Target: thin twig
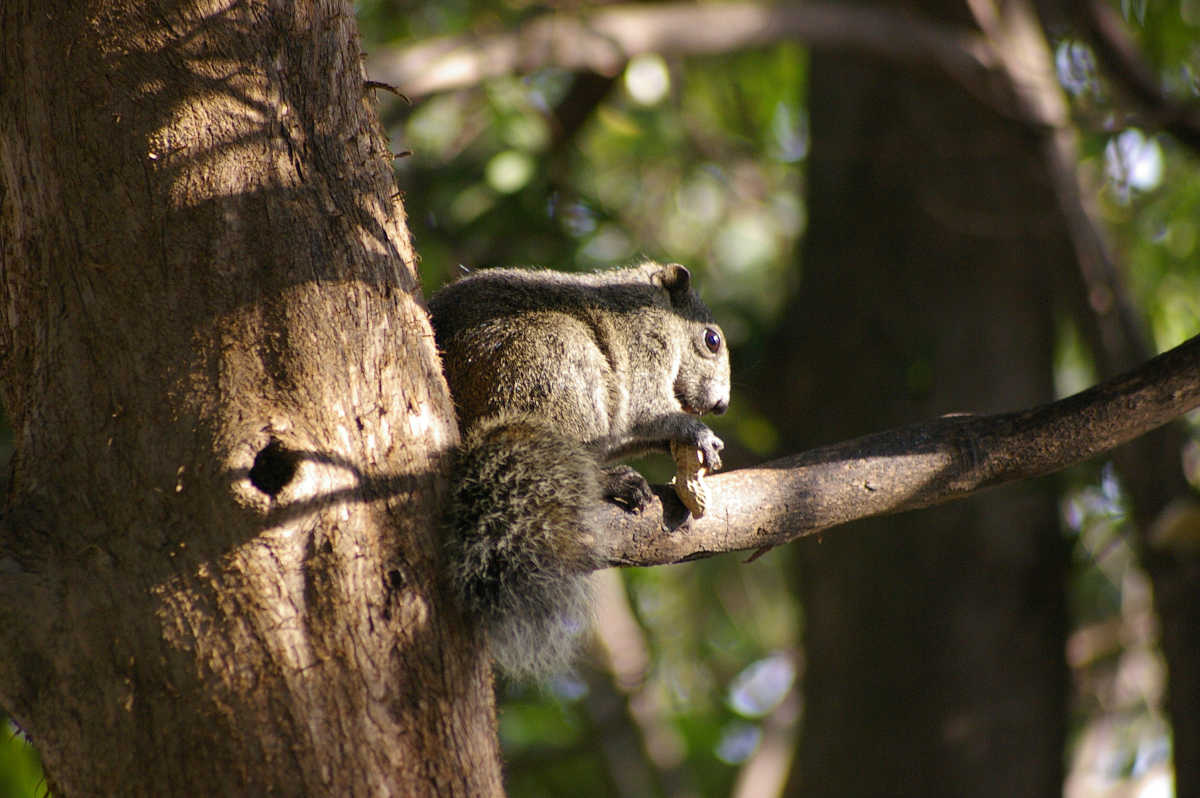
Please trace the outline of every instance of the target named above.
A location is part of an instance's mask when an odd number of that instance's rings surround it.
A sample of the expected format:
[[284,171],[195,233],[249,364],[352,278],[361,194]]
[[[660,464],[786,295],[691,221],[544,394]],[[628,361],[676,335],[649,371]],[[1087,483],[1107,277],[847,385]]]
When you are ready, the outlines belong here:
[[1168,132],[1194,153],[1200,154],[1200,106],[1172,98],[1165,93],[1154,71],[1145,61],[1116,11],[1098,0],[1073,0],[1072,4],[1110,78],[1127,95],[1142,107],[1151,124]]

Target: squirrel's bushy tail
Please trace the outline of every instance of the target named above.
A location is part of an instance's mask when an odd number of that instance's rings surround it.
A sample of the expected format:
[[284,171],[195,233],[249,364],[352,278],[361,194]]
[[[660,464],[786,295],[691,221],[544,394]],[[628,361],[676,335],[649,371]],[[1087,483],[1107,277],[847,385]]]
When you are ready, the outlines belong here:
[[596,526],[591,516],[602,502],[601,465],[580,443],[564,437],[547,421],[533,415],[509,414],[481,419],[468,432],[456,457],[446,545],[452,583],[468,613],[485,624],[492,655],[503,670],[516,677],[545,676],[567,666],[579,637],[590,625],[589,573],[601,564],[595,550]]

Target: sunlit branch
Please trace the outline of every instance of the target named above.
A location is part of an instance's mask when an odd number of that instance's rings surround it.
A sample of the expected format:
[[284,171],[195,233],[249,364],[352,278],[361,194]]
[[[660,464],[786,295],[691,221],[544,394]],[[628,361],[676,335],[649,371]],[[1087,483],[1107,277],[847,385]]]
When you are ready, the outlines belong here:
[[475,36],[466,35],[431,39],[410,47],[379,51],[368,59],[367,70],[373,79],[391,85],[410,98],[472,86],[495,77],[532,72],[549,67],[614,75],[630,60],[639,54],[698,55],[730,52],[794,39],[812,46],[854,49],[884,58],[943,70],[959,81],[975,81],[991,67],[992,55],[979,35],[884,9],[815,3],[789,7],[750,3],[693,4],[670,3],[658,5],[611,5],[580,16],[559,12],[540,16],[511,31]]
[[1125,374],[1070,397],[1029,410],[989,416],[954,415],[894,429],[708,478],[710,508],[703,518],[680,525],[686,513],[666,488],[658,491],[666,510],[657,503],[638,516],[613,507],[608,516],[611,531],[609,561],[615,565],[651,565],[691,560],[719,553],[775,546],[853,520],[931,506],[1009,482],[1041,476],[1104,453],[1200,406],[1200,340],[1199,336]]

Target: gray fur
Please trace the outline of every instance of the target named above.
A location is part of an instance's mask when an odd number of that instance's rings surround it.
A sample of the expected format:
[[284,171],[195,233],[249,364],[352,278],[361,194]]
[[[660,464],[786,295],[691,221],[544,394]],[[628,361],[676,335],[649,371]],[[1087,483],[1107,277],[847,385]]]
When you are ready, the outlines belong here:
[[704,412],[724,412],[729,399],[729,361],[722,334],[690,285],[690,276],[684,267],[649,262],[633,268],[583,275],[506,268],[475,272],[437,293],[429,304],[444,367],[465,436],[456,463],[447,542],[451,581],[467,611],[484,622],[494,658],[505,671],[517,677],[542,676],[563,668],[591,619],[587,573],[603,565],[596,538],[604,532],[592,517],[607,498],[637,512],[651,495],[643,478],[627,466],[608,466],[613,460],[648,451],[667,451],[672,440],[700,448],[711,469],[719,468],[722,442],[697,416]]

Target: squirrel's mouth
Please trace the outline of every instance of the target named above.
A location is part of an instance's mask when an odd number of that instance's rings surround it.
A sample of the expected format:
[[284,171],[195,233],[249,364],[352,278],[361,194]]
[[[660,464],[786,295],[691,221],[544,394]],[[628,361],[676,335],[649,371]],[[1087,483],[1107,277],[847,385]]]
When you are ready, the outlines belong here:
[[705,408],[698,408],[689,403],[683,396],[677,394],[676,398],[681,410],[686,413],[699,417],[708,413],[723,414],[727,408],[727,401],[718,401],[709,407]]
[[691,404],[682,397],[676,397],[682,411],[688,414],[693,415],[698,417],[712,411],[712,408],[700,408]]

